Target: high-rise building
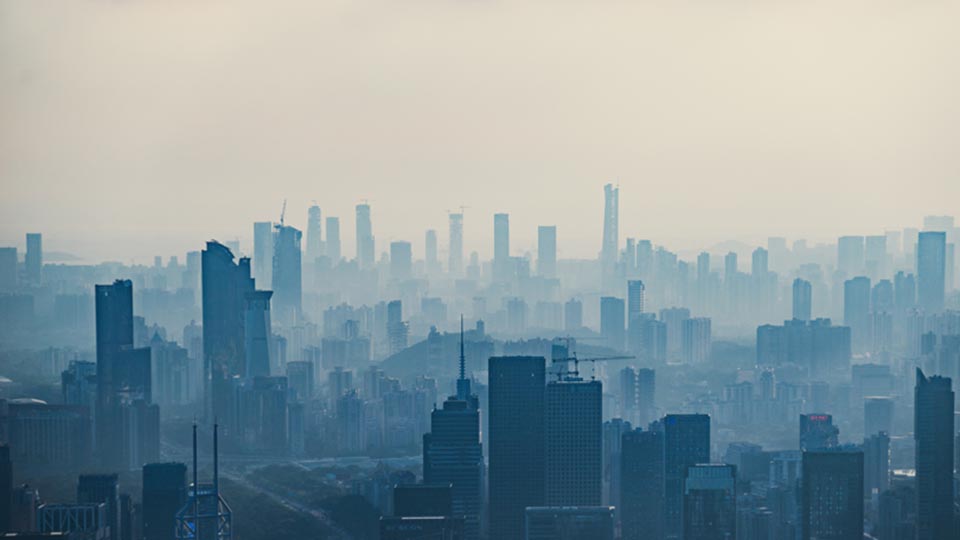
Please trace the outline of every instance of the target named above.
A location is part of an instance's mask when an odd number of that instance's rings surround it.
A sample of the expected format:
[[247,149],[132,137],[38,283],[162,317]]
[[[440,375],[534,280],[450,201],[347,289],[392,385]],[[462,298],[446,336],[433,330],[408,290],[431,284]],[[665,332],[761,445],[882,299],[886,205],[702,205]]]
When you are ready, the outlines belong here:
[[702,414],[672,414],[663,418],[662,425],[664,436],[664,536],[681,538],[683,530],[683,492],[687,469],[697,464],[710,463],[710,417]]
[[684,482],[683,533],[684,540],[721,540],[737,538],[736,466],[727,464],[698,464],[687,468]]
[[490,537],[507,540],[520,540],[524,538],[524,508],[544,505],[545,469],[544,429],[545,383],[545,359],[541,357],[502,356],[490,358],[488,363],[489,379],[488,399],[489,403],[489,494]]
[[946,234],[942,232],[933,232],[929,231],[919,233],[917,248],[917,298],[919,306],[929,315],[943,311],[945,291],[946,243]]
[[541,277],[552,278],[556,277],[557,256],[557,231],[556,226],[538,226],[537,272]]
[[802,453],[801,506],[801,540],[836,540],[859,539],[863,537],[864,506],[864,456],[861,450],[839,448],[830,450],[806,451]]
[[605,296],[601,298],[600,312],[601,318],[601,335],[606,346],[616,350],[623,350],[625,343],[625,312],[624,301],[619,298]]
[[645,431],[637,429],[622,435],[621,447],[620,514],[623,540],[639,540],[647,538],[662,538],[664,498],[664,434],[662,430]]
[[403,321],[403,309],[401,300],[395,300],[387,303],[387,310],[386,331],[388,343],[388,350],[389,354],[395,354],[407,347],[408,333],[408,328],[407,323]]
[[16,247],[4,247],[0,249],[0,292],[12,292],[16,290],[18,282],[19,267],[17,251]]
[[27,233],[26,237],[25,270],[25,276],[28,283],[36,285],[40,283],[42,279],[43,253],[42,250],[42,233]]
[[669,308],[661,309],[659,319],[665,325],[667,354],[670,359],[680,359],[682,352],[682,345],[683,325],[684,321],[690,318],[690,310],[686,308],[675,308]]
[[312,268],[319,257],[323,255],[322,222],[322,215],[320,207],[314,203],[308,210],[308,222],[306,234],[306,243],[305,252],[306,262],[305,266]]
[[643,281],[639,280],[629,280],[627,283],[627,311],[628,315],[627,319],[628,325],[632,324],[644,312],[645,300],[645,286]]
[[299,320],[302,308],[302,289],[301,232],[292,226],[278,225],[275,229],[272,281],[273,297],[273,309],[278,319],[285,324],[293,324]]
[[336,266],[339,262],[342,256],[341,251],[340,226],[339,217],[326,217],[326,231],[325,256],[329,259],[332,266]]
[[865,240],[863,236],[843,236],[838,239],[837,250],[837,268],[846,276],[853,276],[863,272],[865,259],[864,246]]
[[425,233],[424,242],[425,265],[427,273],[433,275],[439,272],[440,266],[438,255],[438,243],[436,230],[432,229],[428,229]]
[[235,402],[232,378],[245,375],[245,314],[248,294],[255,291],[255,281],[250,276],[250,261],[246,257],[234,262],[234,256],[226,246],[211,240],[202,253],[202,318],[205,394],[204,414],[210,419],[218,418],[226,422],[227,426],[233,427]]
[[143,540],[174,540],[175,522],[176,514],[183,506],[186,501],[187,493],[187,472],[186,465],[182,463],[152,463],[143,466],[142,475]]
[[393,279],[400,280],[410,279],[412,275],[413,262],[412,261],[412,246],[410,242],[402,241],[395,241],[390,243],[390,274]]
[[619,188],[615,187],[611,184],[604,185],[604,215],[603,234],[601,250],[601,263],[605,274],[610,274],[617,263],[619,245]]
[[582,302],[576,298],[572,298],[564,304],[564,329],[567,331],[577,330],[583,327],[582,318]]
[[110,285],[96,285],[95,290],[97,361],[97,394],[96,421],[97,447],[100,458],[104,464],[114,467],[121,463],[128,464],[129,451],[147,442],[141,433],[129,431],[130,426],[125,421],[130,411],[125,412],[126,408],[139,401],[149,404],[151,400],[151,349],[134,347],[133,286],[129,280],[118,280]]
[[356,204],[356,258],[361,270],[371,269],[375,263],[375,238],[373,234],[371,215],[371,209],[368,203]]
[[584,381],[574,378],[549,382],[546,387],[545,400],[545,502],[547,506],[598,506],[601,502],[602,458],[602,384],[598,381]]
[[887,239],[885,235],[875,235],[865,237],[865,244],[864,261],[865,271],[871,279],[879,279],[887,276],[886,262],[887,258]]
[[954,408],[955,398],[950,378],[938,376],[928,377],[917,367],[914,408],[914,428],[916,471],[917,513],[917,540],[936,540],[956,537],[958,531],[954,530],[953,505],[953,482]]
[[692,364],[706,363],[709,360],[712,349],[711,319],[704,317],[697,317],[684,320],[682,324],[682,332],[681,336],[682,342],[682,356],[685,363]]
[[269,376],[271,371],[271,364],[270,360],[272,335],[270,303],[273,291],[250,291],[245,294],[244,323],[244,351],[245,355],[244,370],[245,377]]
[[793,283],[792,290],[792,318],[797,320],[806,321],[811,320],[812,314],[812,286],[810,282],[800,278],[796,278]]
[[272,278],[274,249],[273,245],[274,243],[273,222],[254,222],[253,278],[262,283],[272,283]]
[[497,281],[502,281],[508,278],[510,267],[510,244],[509,221],[509,214],[503,213],[494,214],[494,248],[493,269],[494,279]]
[[110,529],[109,539],[114,540],[121,540],[120,531],[121,513],[118,474],[90,474],[92,475],[80,475],[77,490],[77,502],[81,504],[97,504],[102,503],[106,505],[106,522]]
[[656,416],[655,369],[641,368],[637,370],[637,417],[639,424],[646,425],[653,421]]
[[769,258],[768,251],[762,247],[758,247],[752,252],[751,265],[751,275],[755,278],[761,278],[766,276],[769,272]]
[[822,450],[836,447],[839,443],[838,439],[839,429],[833,425],[832,415],[819,413],[814,414],[801,414],[799,418],[799,446],[802,451],[807,451]]
[[455,276],[459,276],[463,271],[463,262],[464,258],[463,249],[463,213],[449,213],[449,250],[448,271]]
[[894,398],[871,396],[864,399],[864,435],[867,437],[881,432],[889,434],[892,433],[894,409]]
[[845,281],[844,286],[843,306],[844,324],[851,329],[852,350],[855,354],[867,352],[872,340],[871,329],[872,328],[870,315],[871,285],[869,278],[861,276]]
[[865,437],[862,447],[864,458],[864,492],[866,496],[871,498],[889,489],[890,485],[890,468],[891,464],[890,447],[890,438],[886,432],[880,432]]
[[479,399],[471,393],[470,380],[466,378],[463,333],[461,326],[459,373],[457,381],[457,394],[448,398],[441,409],[434,409],[431,415],[431,431],[423,436],[423,467],[425,484],[452,485],[451,496],[453,516],[463,516],[465,523],[465,540],[476,540],[480,535],[480,525],[483,506],[483,488],[484,462],[480,436],[480,422]]

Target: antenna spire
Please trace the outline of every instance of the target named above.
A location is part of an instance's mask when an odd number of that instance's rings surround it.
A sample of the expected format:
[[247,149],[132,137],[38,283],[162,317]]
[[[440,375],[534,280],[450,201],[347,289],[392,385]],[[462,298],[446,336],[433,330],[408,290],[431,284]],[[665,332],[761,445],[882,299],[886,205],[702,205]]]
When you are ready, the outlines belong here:
[[459,368],[459,377],[456,383],[457,395],[457,400],[469,400],[471,391],[470,386],[470,380],[466,378],[465,371],[464,333],[463,320],[463,316],[461,313],[460,328],[460,345]]

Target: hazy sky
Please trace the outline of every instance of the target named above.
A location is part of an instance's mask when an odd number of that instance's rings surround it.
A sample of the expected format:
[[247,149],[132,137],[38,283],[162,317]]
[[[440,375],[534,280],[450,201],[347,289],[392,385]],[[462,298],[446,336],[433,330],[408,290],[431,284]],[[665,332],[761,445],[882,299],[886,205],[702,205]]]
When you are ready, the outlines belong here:
[[960,2],[897,0],[748,0],[596,2],[462,1],[2,0],[0,9],[0,245],[21,245],[26,231],[43,231],[47,249],[126,261],[199,249],[207,238],[249,240],[254,220],[276,220],[286,197],[288,222],[304,228],[308,203],[316,199],[326,215],[340,215],[345,256],[354,256],[353,205],[369,198],[379,251],[392,239],[410,239],[419,258],[425,229],[437,227],[442,247],[447,243],[446,212],[466,204],[466,248],[491,252],[493,212],[510,212],[514,252],[534,247],[537,224],[558,224],[561,256],[594,256],[600,248],[603,183],[620,182],[622,238],[633,235],[680,248],[702,247],[729,237],[757,240],[772,235],[821,239],[918,224],[925,213],[955,213],[960,204]]

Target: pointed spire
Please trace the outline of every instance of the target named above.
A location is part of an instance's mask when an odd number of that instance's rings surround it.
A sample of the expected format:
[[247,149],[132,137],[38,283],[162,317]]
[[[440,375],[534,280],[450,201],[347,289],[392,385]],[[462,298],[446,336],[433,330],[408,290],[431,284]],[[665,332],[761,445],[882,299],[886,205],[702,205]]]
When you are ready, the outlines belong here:
[[461,313],[460,344],[459,369],[459,377],[456,383],[457,395],[457,400],[469,400],[471,392],[470,385],[470,380],[466,378],[465,371],[464,335],[463,316]]

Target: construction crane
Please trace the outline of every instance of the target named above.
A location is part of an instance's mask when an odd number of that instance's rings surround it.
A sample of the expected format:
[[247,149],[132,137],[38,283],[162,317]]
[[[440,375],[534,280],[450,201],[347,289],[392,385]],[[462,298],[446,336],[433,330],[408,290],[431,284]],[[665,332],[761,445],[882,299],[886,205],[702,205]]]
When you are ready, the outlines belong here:
[[[636,359],[634,355],[617,355],[581,358],[577,357],[576,352],[570,352],[570,348],[571,338],[565,338],[566,345],[564,348],[567,352],[566,356],[552,358],[552,364],[563,364],[568,368],[555,372],[559,381],[573,381],[580,380],[579,362],[589,362],[593,365],[591,377],[591,380],[595,380],[595,363],[599,361],[611,361]],[[571,362],[573,365],[573,370],[568,369]]]

